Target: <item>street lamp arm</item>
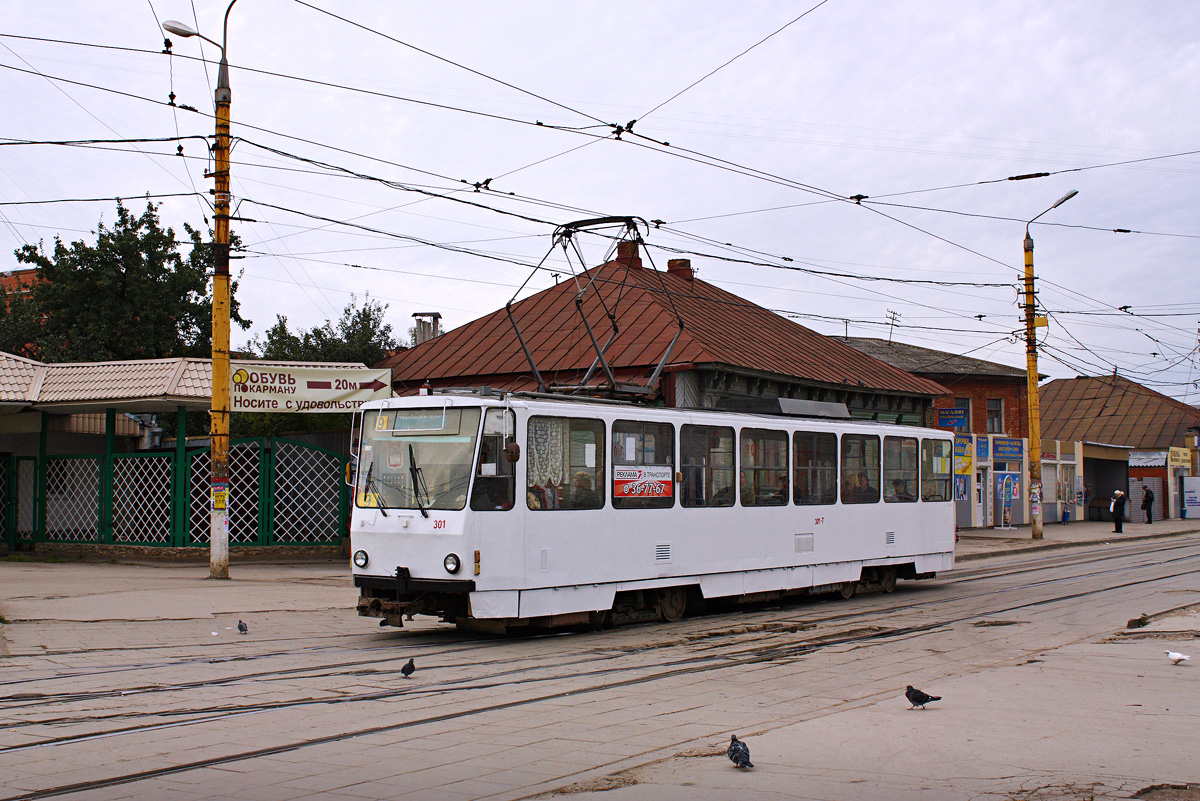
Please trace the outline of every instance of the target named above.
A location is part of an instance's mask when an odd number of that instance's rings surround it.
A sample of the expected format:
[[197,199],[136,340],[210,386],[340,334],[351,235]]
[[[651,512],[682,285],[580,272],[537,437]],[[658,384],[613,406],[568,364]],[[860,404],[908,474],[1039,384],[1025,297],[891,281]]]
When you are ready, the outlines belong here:
[[1078,194],[1078,190],[1072,190],[1059,199],[1051,206],[1033,218],[1027,223],[1026,230],[1026,237],[1029,238],[1029,228],[1032,223],[1045,214],[1066,202]]
[[224,60],[225,56],[225,49],[223,45],[202,34],[183,23],[172,20],[167,20],[162,23],[163,29],[170,33],[184,38],[197,37],[209,43],[218,48]]

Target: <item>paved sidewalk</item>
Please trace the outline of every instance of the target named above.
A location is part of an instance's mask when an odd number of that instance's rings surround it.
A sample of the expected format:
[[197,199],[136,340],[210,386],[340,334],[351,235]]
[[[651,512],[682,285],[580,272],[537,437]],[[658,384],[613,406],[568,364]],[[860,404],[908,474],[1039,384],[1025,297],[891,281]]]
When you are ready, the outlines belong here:
[[1019,526],[1009,529],[982,528],[961,530],[956,548],[956,562],[968,561],[1015,552],[1089,545],[1117,544],[1189,534],[1200,533],[1200,519],[1170,519],[1149,524],[1125,522],[1122,534],[1114,533],[1112,522],[1078,521],[1065,524],[1051,523],[1044,526],[1042,540],[1036,541],[1032,539],[1030,526]]

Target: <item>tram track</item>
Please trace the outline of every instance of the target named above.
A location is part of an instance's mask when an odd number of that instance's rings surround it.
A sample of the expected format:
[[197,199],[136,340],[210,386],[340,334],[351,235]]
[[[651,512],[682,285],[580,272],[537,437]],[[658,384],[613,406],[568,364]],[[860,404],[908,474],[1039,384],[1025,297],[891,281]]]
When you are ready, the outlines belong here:
[[[343,674],[348,670],[370,666],[370,670],[359,674],[382,678],[398,675],[399,668],[380,669],[381,660],[370,658],[323,663],[319,665],[241,673],[219,678],[169,684],[157,683],[74,693],[24,693],[0,697],[0,712],[54,703],[61,704],[201,689],[275,678],[320,679]],[[1194,557],[1186,556],[1167,560],[1154,558],[1141,564],[1059,577],[1045,582],[1034,582],[1015,588],[1004,588],[941,599],[921,598],[921,604],[965,601],[1028,588],[1177,562]],[[802,627],[809,630],[822,626],[850,623],[878,613],[876,608],[830,614],[796,622],[789,608],[786,617],[766,622],[765,628]],[[304,648],[263,654],[231,657],[227,660],[195,659],[172,663],[154,663],[143,667],[127,666],[124,670],[148,670],[179,667],[193,662],[246,661],[306,653]],[[1052,567],[1063,568],[1061,563],[995,571],[979,576],[953,576],[939,581],[939,586],[952,586],[984,578],[996,578],[1038,571]],[[497,644],[495,637],[469,641],[434,650],[432,656],[461,655]],[[710,641],[724,639],[728,634],[710,631],[699,635],[667,636],[663,646],[685,644],[689,641]],[[15,680],[8,684],[61,680],[73,681],[81,677],[104,675],[112,671],[106,670],[75,672],[52,677]],[[533,659],[545,660],[544,653],[525,657],[506,657],[496,660],[471,660],[470,665],[485,667],[501,662],[505,664]],[[1113,554],[1075,561],[1069,568],[1124,558],[1128,554]],[[8,727],[56,722],[74,722],[76,718],[59,718],[37,721],[8,723]],[[1191,546],[1177,545],[1158,549],[1148,556],[1154,557]],[[310,700],[305,703],[339,703],[349,699],[327,697]],[[381,664],[402,662],[411,652],[406,650],[403,655],[388,656]],[[418,642],[419,635],[404,642],[410,649],[423,646],[429,648],[431,644]],[[358,650],[390,650],[395,646],[385,645]],[[443,668],[457,667],[453,662],[439,666]],[[171,714],[171,712],[152,712],[145,715]],[[621,645],[611,645],[612,650],[620,651]],[[549,634],[534,639],[544,639],[556,636]],[[1018,606],[996,612],[1014,611]],[[648,647],[641,643],[639,650]],[[361,700],[372,700],[368,695]],[[687,624],[672,624],[677,627]]]
[[[206,767],[297,750],[308,747],[526,705],[660,681],[685,674],[797,658],[825,648],[846,645],[860,646],[884,643],[901,637],[916,636],[966,621],[1048,605],[1194,574],[1195,568],[1110,584],[1090,590],[1061,593],[1016,604],[999,605],[947,616],[917,625],[901,626],[839,636],[834,632],[819,640],[776,644],[729,642],[730,651],[660,659],[635,667],[612,666],[564,675],[520,676],[536,670],[547,671],[546,666],[524,667],[489,676],[487,683],[470,678],[398,692],[394,689],[329,700],[306,700],[222,710],[217,716],[210,710],[178,710],[177,714],[196,714],[209,716],[167,725],[193,725],[303,704],[324,703],[350,703],[377,700],[398,700],[408,695],[461,695],[462,691],[491,689],[499,686],[534,685],[549,681],[597,680],[580,687],[539,694],[498,704],[485,704],[453,712],[353,730],[235,754],[48,789],[13,797],[17,799],[49,797],[91,789],[99,789]],[[1111,573],[1128,572],[1200,559],[1200,553],[1110,570],[1070,575],[1028,585],[936,599],[939,604],[961,603],[968,600],[1001,596],[1033,586],[1046,587]],[[154,724],[115,731],[44,741],[17,748],[0,749],[0,754],[32,748],[62,746],[93,739],[154,731],[164,724]],[[852,615],[879,614],[878,608]],[[609,681],[615,672],[625,677]],[[636,670],[640,675],[627,675]]]

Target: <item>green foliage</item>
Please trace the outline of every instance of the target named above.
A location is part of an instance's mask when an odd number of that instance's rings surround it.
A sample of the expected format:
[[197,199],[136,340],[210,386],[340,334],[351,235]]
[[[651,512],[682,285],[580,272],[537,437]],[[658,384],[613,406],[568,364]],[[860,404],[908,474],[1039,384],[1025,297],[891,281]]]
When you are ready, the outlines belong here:
[[[212,265],[212,245],[203,241],[200,232],[185,224],[191,247],[186,259],[181,256],[172,228],[162,229],[155,204],[149,203],[139,217],[118,203],[116,221],[111,227],[99,222],[94,246],[80,240],[68,245],[56,237],[52,255],[47,256],[42,246],[25,245],[15,252],[19,262],[37,267],[37,280],[29,294],[7,296],[8,305],[0,309],[0,349],[48,362],[126,360],[209,355],[211,351],[211,297],[209,285]],[[241,318],[234,300],[230,318],[244,329],[250,324]]]
[[[277,315],[276,323],[266,333],[265,341],[255,337],[245,349],[252,358],[293,361],[342,362],[360,362],[370,367],[380,362],[397,346],[391,325],[384,321],[387,305],[371,300],[368,293],[360,307],[356,296],[352,296],[336,325],[327,320],[323,325],[307,330],[291,331],[285,316]],[[272,436],[305,431],[347,431],[351,424],[349,414],[247,414],[233,413],[231,417],[231,433],[235,436]]]

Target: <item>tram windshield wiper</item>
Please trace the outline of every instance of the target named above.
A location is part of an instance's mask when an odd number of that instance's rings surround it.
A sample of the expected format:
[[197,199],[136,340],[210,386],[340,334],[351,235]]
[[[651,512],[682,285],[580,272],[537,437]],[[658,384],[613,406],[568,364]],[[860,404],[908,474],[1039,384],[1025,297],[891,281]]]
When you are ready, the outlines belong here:
[[423,517],[428,518],[429,515],[421,496],[423,492],[428,498],[428,491],[425,485],[423,474],[421,469],[417,464],[413,445],[410,443],[408,447],[410,462],[409,469],[413,487],[413,494],[415,502]]
[[364,482],[364,486],[367,492],[374,494],[376,499],[376,507],[384,517],[388,516],[384,506],[382,496],[377,486],[372,477],[373,465],[373,461],[369,464],[367,473]]

